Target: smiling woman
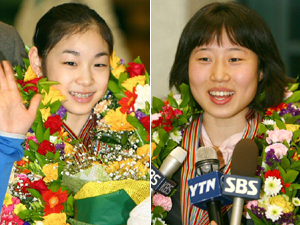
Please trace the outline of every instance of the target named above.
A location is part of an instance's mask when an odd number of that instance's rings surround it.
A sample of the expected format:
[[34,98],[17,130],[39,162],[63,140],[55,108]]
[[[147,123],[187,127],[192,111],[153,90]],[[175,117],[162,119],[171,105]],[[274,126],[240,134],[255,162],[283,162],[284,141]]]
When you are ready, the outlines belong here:
[[[113,39],[111,31],[104,20],[93,10],[84,4],[68,3],[51,8],[37,23],[34,36],[34,45],[29,51],[30,64],[25,60],[27,72],[19,67],[15,67],[17,84],[14,79],[13,71],[8,63],[4,62],[4,68],[0,67],[0,156],[4,155],[6,161],[0,165],[1,180],[0,197],[2,201],[13,161],[21,158],[25,151],[25,157],[16,163],[13,169],[12,177],[2,210],[1,223],[9,223],[12,216],[18,224],[38,224],[41,220],[44,225],[57,224],[61,225],[86,223],[91,224],[126,224],[130,211],[149,196],[149,142],[147,136],[150,132],[149,121],[149,75],[139,57],[129,65],[113,53]],[[137,74],[133,74],[133,67],[141,68]],[[137,217],[132,216],[131,221],[136,222]],[[21,144],[25,138],[25,145]],[[42,101],[38,104],[42,95]],[[151,203],[146,201],[147,206]]]
[[[189,110],[186,99],[189,99],[187,84],[198,107],[203,110],[187,127],[182,135],[181,147],[187,151],[188,155],[181,168],[172,177],[179,187],[173,196],[173,206],[166,219],[167,224],[178,225],[196,224],[207,225],[214,219],[219,219],[218,224],[229,224],[231,213],[231,206],[226,206],[217,210],[218,218],[195,206],[191,202],[188,181],[195,177],[197,150],[202,146],[211,147],[215,150],[218,157],[220,171],[230,175],[232,154],[238,141],[242,139],[254,139],[263,115],[268,107],[275,106],[283,101],[285,89],[292,80],[285,75],[285,69],[273,37],[269,29],[260,16],[243,5],[235,2],[216,2],[207,5],[197,11],[183,29],[178,45],[173,65],[171,69],[169,81],[170,88],[174,87],[182,94],[181,98],[170,93],[167,102],[162,102],[160,107],[158,99],[154,99],[156,113],[152,122],[152,128],[168,123],[167,127],[172,129],[173,122],[168,122],[174,117],[167,115],[167,110],[180,112],[173,124],[177,124],[184,119],[181,114],[188,114]],[[154,151],[155,156],[151,159],[155,162],[164,159],[168,153],[163,148],[166,134],[164,126],[162,131],[153,133],[153,139],[158,145]],[[242,224],[253,224],[253,221],[243,218]],[[172,134],[173,130],[167,132]],[[153,215],[158,212],[154,210]]]

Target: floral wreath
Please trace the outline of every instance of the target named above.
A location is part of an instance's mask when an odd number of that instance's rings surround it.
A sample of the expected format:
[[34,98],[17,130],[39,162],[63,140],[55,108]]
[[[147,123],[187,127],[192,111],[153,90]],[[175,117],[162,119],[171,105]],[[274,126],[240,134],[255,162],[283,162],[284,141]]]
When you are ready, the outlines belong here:
[[[297,91],[299,83],[295,83],[287,88],[284,102],[275,107],[268,108],[259,127],[259,131],[254,140],[260,149],[260,155],[258,164],[257,177],[262,178],[262,183],[260,195],[260,199],[248,202],[247,219],[253,219],[256,225],[275,224],[300,224],[299,208],[300,204],[300,200],[297,196],[297,193],[300,188],[299,178],[300,164],[300,112],[299,104],[300,96],[300,91]],[[199,112],[194,110],[194,103],[186,104],[192,99],[188,86],[183,84],[180,89],[180,94],[169,93],[167,101],[163,101],[157,98],[153,98],[151,130],[152,134],[152,142],[155,147],[152,156],[152,164],[158,168],[170,152],[177,146],[181,144],[182,136],[184,130],[193,116]],[[164,196],[158,193],[153,196],[152,201],[152,224],[157,225],[167,224],[163,221],[172,207],[172,201],[170,197],[175,193],[173,192],[168,196]]]
[[29,64],[29,60],[24,59],[25,69],[18,66],[14,68],[17,84],[25,106],[29,105],[31,99],[37,92],[43,96],[38,109],[36,118],[27,135],[24,144],[25,153],[23,159],[15,163],[14,169],[5,198],[1,213],[1,219],[0,224],[16,224],[20,225],[39,224],[49,224],[66,225],[74,215],[74,190],[68,186],[69,178],[86,171],[94,165],[101,163],[101,170],[97,169],[97,174],[102,181],[111,180],[149,180],[150,148],[149,140],[150,124],[150,91],[149,87],[150,79],[144,65],[139,58],[127,64],[114,54],[111,58],[111,74],[107,92],[104,97],[92,110],[97,119],[97,126],[92,132],[96,141],[105,143],[108,147],[105,152],[100,152],[99,156],[88,155],[82,155],[86,163],[80,164],[74,163],[75,152],[83,146],[80,142],[72,139],[64,129],[62,125],[68,113],[61,103],[65,98],[60,91],[52,86],[59,83],[36,76]]

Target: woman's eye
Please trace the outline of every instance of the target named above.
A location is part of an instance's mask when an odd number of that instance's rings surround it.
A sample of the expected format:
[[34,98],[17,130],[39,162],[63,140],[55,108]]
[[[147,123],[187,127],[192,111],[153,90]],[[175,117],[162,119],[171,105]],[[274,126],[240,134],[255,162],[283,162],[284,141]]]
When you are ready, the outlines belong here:
[[78,65],[74,62],[65,62],[64,64],[71,66],[75,66]]
[[199,59],[200,61],[204,61],[207,62],[212,60],[209,58],[204,57]]
[[239,58],[232,58],[228,61],[232,62],[236,62],[242,60]]
[[108,65],[104,64],[95,64],[95,67],[106,67]]

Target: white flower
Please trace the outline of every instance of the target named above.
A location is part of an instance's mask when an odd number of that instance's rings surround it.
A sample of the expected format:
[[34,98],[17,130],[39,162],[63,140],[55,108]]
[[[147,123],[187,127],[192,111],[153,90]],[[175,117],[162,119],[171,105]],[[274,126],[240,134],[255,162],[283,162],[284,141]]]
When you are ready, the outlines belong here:
[[279,219],[283,212],[282,213],[283,209],[281,207],[274,205],[270,205],[267,210],[266,213],[266,218],[270,219],[274,222]]
[[292,200],[292,203],[296,206],[300,206],[300,199],[298,197],[294,197]]
[[278,194],[282,187],[281,182],[281,180],[276,178],[277,177],[269,176],[265,181],[264,192],[265,192],[267,196],[268,195],[274,196]]
[[267,125],[275,125],[276,123],[274,120],[264,119],[262,123],[262,124]]
[[50,136],[49,142],[50,140],[51,143],[55,143],[55,142],[57,139],[57,137],[55,136]]
[[157,217],[152,220],[152,224],[154,224],[158,221],[161,222],[157,224],[159,224],[166,225],[165,221],[164,221],[160,218]]
[[182,138],[182,135],[180,131],[176,130],[170,133],[170,138],[175,141],[175,142],[179,144]]
[[143,86],[141,85],[137,85],[136,90],[136,92],[135,92],[138,96],[135,102],[134,106],[135,110],[142,109],[140,110],[145,110],[146,108],[146,102],[149,102],[150,104],[150,88],[149,84],[147,84]]
[[159,144],[160,140],[159,138],[159,134],[158,131],[154,131],[156,132],[153,132],[152,137],[156,144]]
[[153,120],[154,121],[158,120],[161,116],[161,114],[159,113],[154,113],[156,114],[151,114],[151,118],[150,116],[151,120],[151,124]]
[[269,199],[270,197],[266,195],[264,197],[258,200],[258,204],[259,202],[258,206],[264,208],[268,208],[270,206]]
[[43,225],[45,223],[42,221],[36,221],[36,223],[34,224],[39,225]]
[[176,101],[179,107],[179,105],[180,105],[182,101],[181,96],[180,94],[177,94],[173,95],[173,97]]

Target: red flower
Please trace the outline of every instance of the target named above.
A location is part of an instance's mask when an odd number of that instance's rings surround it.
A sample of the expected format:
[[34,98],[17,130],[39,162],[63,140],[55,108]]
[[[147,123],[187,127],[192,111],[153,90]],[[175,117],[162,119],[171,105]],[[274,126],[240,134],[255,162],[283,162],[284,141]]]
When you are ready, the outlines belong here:
[[270,170],[266,172],[264,176],[265,178],[265,179],[269,177],[270,176],[276,177],[276,178],[281,180],[282,189],[280,190],[284,193],[285,193],[285,189],[283,188],[288,187],[290,187],[291,183],[287,183],[285,184],[282,178],[282,176],[280,176],[280,171],[275,169],[272,171],[270,171]]
[[278,112],[282,110],[283,109],[285,109],[288,105],[289,104],[281,103],[280,104],[274,107],[272,107],[268,108],[266,114],[264,115],[268,116],[272,115],[274,111]]
[[39,180],[35,181],[30,184],[30,188],[34,189],[38,191],[43,195],[44,193],[48,191],[48,187],[47,186],[43,180]]
[[61,130],[61,127],[63,124],[61,120],[61,117],[59,115],[56,115],[48,117],[47,121],[44,124],[46,129],[49,128],[50,128],[50,133],[51,135],[55,133],[56,132]]
[[49,190],[43,194],[42,195],[43,198],[46,204],[44,209],[45,213],[45,216],[50,214],[53,213],[60,213],[64,208],[65,207],[61,204],[66,201],[67,201],[68,197],[67,191],[66,190],[62,192],[60,188],[57,192],[53,192],[50,190]]
[[133,62],[129,62],[128,65],[129,65],[126,69],[129,74],[129,75],[131,78],[137,76],[146,74],[145,73],[145,68],[144,64],[140,64]]
[[29,86],[25,88],[24,87],[24,91],[28,93],[29,90],[31,90],[37,93],[38,93],[38,88],[36,86],[38,82],[41,78],[35,78],[35,79],[25,82],[22,80],[17,80],[18,83],[23,87],[28,84],[32,84],[35,86]]
[[39,146],[37,152],[41,154],[42,155],[46,155],[47,152],[50,152],[55,153],[55,148],[54,144],[47,140],[44,140]]
[[132,109],[132,111],[135,111],[134,107],[135,101],[138,96],[135,92],[135,88],[136,89],[134,86],[133,91],[133,92],[128,91],[127,89],[124,94],[128,97],[123,97],[119,102],[120,106],[121,104],[121,110],[120,108],[121,113],[125,114],[126,113],[130,113],[130,109]]
[[148,132],[150,131],[150,115],[146,116],[142,118],[141,119],[140,121]]
[[16,171],[19,173],[22,173],[27,174],[31,171],[28,169],[26,169],[26,167],[29,163],[29,161],[26,161],[22,159],[16,162],[17,167]]

